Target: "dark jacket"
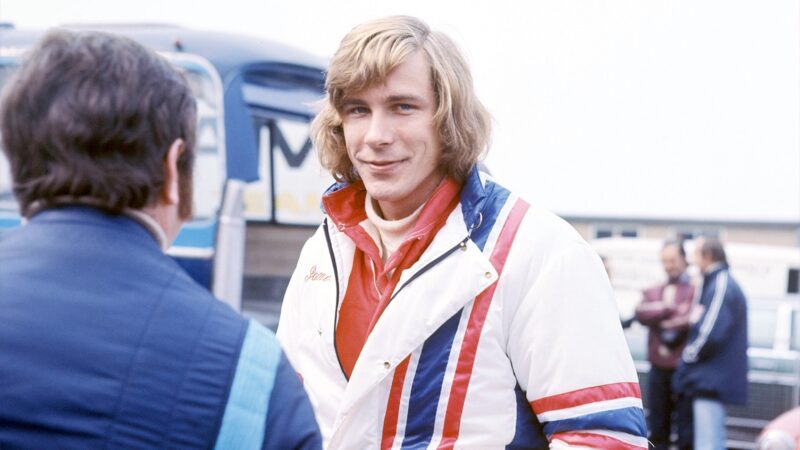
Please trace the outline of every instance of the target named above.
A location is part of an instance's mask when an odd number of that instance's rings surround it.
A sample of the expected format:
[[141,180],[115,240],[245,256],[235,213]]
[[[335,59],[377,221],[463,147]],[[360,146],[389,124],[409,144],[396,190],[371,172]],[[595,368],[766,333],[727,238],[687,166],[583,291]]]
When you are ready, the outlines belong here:
[[691,326],[687,345],[683,353],[681,362],[673,379],[673,386],[680,395],[692,397],[704,397],[716,399],[724,403],[746,405],[748,384],[747,380],[748,366],[747,307],[745,298],[739,286],[729,274],[727,266],[723,265],[705,274],[699,304],[705,308],[699,321]]
[[190,279],[161,249],[142,225],[125,216],[108,215],[90,207],[74,206],[42,211],[21,227],[0,236],[0,448],[213,448],[320,448],[320,436],[301,383],[270,331],[255,322],[245,320]]
[[[641,323],[649,327],[648,346],[648,360],[656,367],[670,370],[676,368],[685,345],[689,326],[688,319],[694,293],[694,287],[689,283],[688,278],[684,275],[677,282],[664,284],[644,290],[642,302],[636,307],[635,318]],[[667,286],[671,286],[675,289],[673,302],[669,304],[664,303],[664,292]]]

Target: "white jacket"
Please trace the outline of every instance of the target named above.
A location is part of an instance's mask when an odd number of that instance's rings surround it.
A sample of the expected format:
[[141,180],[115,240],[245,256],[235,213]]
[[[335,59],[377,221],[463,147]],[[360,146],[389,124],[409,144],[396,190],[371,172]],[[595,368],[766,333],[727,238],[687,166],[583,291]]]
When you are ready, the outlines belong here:
[[335,325],[353,261],[354,243],[327,219],[305,245],[285,296],[277,334],[293,366],[302,375],[328,449],[413,448],[547,448],[593,447],[598,448],[646,448],[646,431],[636,372],[620,326],[611,288],[599,257],[566,222],[549,213],[531,206],[475,170],[462,190],[461,201],[419,260],[402,274],[391,301],[367,339],[348,383],[338,362],[334,344]]

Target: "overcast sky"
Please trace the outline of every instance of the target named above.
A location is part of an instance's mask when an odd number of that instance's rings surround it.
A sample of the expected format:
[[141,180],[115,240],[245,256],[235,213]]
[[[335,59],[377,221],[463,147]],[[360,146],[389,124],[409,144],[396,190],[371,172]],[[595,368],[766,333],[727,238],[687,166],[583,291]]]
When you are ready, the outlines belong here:
[[435,28],[449,32],[465,52],[473,68],[478,93],[495,118],[495,136],[487,162],[501,182],[523,194],[531,202],[565,215],[800,222],[800,0],[744,1],[563,0],[462,2],[445,0],[365,1],[352,0],[214,1],[157,0],[113,1],[0,0],[0,21],[12,22],[18,27],[46,27],[75,22],[158,22],[255,35],[288,43],[325,57],[332,55],[343,35],[361,21],[390,14],[417,14]]

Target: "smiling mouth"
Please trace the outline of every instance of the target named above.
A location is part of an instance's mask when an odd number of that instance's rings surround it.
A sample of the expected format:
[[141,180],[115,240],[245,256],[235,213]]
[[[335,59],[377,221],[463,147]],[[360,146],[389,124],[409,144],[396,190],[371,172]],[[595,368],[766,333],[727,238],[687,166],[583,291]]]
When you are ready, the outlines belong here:
[[401,160],[397,160],[395,161],[368,161],[370,162],[365,161],[364,164],[369,167],[370,170],[377,172],[385,172],[393,170],[396,167],[403,161]]

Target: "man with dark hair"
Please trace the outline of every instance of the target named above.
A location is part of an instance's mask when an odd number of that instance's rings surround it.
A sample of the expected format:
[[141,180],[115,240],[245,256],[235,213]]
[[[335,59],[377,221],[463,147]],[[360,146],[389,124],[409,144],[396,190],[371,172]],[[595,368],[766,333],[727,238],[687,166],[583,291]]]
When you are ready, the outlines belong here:
[[678,410],[671,384],[672,378],[685,345],[694,290],[686,273],[687,263],[682,241],[671,240],[664,243],[661,252],[661,262],[667,277],[666,283],[644,290],[642,302],[636,307],[635,316],[636,320],[649,327],[648,346],[648,359],[651,365],[647,380],[648,386],[648,409],[649,439],[656,450],[665,450],[669,448],[672,424],[676,425],[678,438],[677,444],[680,449],[692,449],[692,432],[691,409]]
[[746,299],[735,280],[730,276],[724,248],[718,239],[710,238],[698,238],[695,242],[695,262],[704,277],[699,299],[690,314],[691,326],[688,341],[673,380],[673,387],[681,399],[691,403],[694,425],[694,450],[722,450],[726,449],[725,404],[746,405],[748,384],[747,379],[748,365],[747,352],[748,344]]
[[301,383],[272,334],[258,323],[245,320],[194,282],[164,252],[191,214],[191,181],[196,114],[192,93],[180,75],[161,57],[128,39],[100,33],[55,31],[47,35],[29,54],[7,87],[0,104],[0,129],[13,180],[13,189],[26,224],[0,236],[0,396],[0,448],[319,448],[320,436]]
[[362,23],[344,38],[327,71],[327,99],[312,126],[312,135],[323,164],[339,182],[323,195],[325,222],[305,245],[286,292],[277,333],[291,361],[302,375],[328,447],[334,449],[416,448],[646,448],[646,431],[637,376],[621,329],[611,287],[599,257],[566,222],[526,202],[477,168],[478,160],[488,147],[491,121],[474,90],[468,65],[452,40],[414,17],[395,16]]

